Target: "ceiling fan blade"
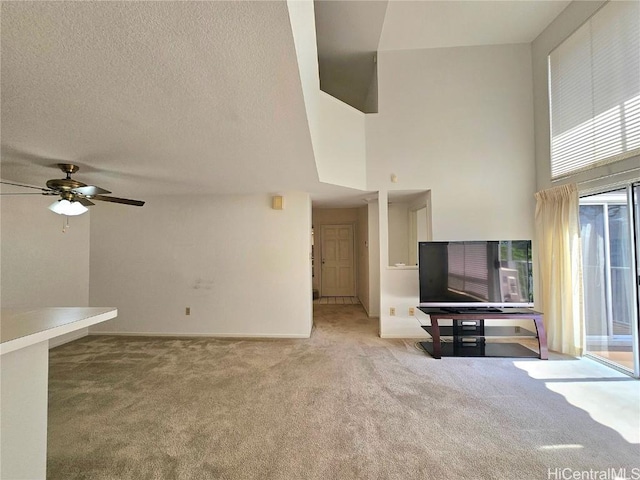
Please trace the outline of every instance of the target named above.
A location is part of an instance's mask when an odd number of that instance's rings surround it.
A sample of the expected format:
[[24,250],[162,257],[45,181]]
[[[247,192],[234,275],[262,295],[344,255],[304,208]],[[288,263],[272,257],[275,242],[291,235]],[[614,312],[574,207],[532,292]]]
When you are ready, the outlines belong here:
[[123,204],[135,206],[143,206],[145,202],[143,201],[127,199],[123,198],[113,197],[101,195],[96,195],[91,197],[93,201],[94,200],[98,200],[103,201]]
[[90,185],[76,188],[72,190],[83,195],[92,197],[96,195],[103,194],[107,194],[112,193],[109,191],[96,186]]
[[54,195],[57,193],[53,192],[26,192],[17,192],[13,193],[0,193],[0,195],[49,195]]
[[15,186],[39,190],[42,192],[51,192],[51,190],[49,189],[22,184],[9,182],[5,181],[0,181],[0,183]]
[[76,201],[77,201],[81,204],[86,207],[91,206],[96,204],[92,202],[86,198],[76,198],[75,202]]

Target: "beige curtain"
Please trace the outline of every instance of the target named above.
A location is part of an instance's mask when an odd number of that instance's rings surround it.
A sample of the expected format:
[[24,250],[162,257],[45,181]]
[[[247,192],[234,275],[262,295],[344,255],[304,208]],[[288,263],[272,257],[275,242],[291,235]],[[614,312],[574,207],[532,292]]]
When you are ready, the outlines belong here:
[[584,314],[582,286],[582,263],[579,218],[579,199],[576,184],[570,184],[535,193],[536,202],[535,225],[537,249],[537,274],[541,296],[541,310],[544,314],[549,349],[574,356],[582,355],[584,343]]

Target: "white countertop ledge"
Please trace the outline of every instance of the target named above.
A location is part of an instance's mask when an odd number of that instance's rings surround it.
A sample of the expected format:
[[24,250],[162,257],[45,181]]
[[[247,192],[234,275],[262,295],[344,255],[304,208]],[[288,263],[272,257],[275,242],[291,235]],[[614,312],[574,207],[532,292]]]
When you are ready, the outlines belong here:
[[8,353],[99,323],[117,317],[117,309],[110,307],[49,307],[40,308],[2,309],[0,320],[0,356]]

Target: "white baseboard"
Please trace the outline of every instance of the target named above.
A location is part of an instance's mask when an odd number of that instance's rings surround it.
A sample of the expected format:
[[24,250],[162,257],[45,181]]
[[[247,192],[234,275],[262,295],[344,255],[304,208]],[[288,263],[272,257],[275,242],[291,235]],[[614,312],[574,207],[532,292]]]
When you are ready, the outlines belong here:
[[170,333],[162,332],[119,332],[97,331],[91,331],[88,335],[95,336],[135,336],[158,337],[182,337],[205,338],[258,338],[305,339],[310,338],[310,335],[298,334],[280,334],[254,333],[250,334],[244,333],[186,333],[174,332]]

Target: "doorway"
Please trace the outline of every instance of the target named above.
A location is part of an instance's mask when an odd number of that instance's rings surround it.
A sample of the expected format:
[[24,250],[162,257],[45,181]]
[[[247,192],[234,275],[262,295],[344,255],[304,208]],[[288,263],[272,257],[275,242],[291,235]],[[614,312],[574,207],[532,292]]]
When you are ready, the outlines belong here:
[[640,251],[640,231],[638,207],[638,195],[640,191],[640,183],[636,185],[581,197],[580,202],[580,225],[582,246],[586,344],[585,351],[587,355],[639,377],[638,312],[638,272],[636,260]]
[[321,225],[321,296],[326,297],[356,297],[355,280],[354,235],[354,229],[352,223],[343,225]]

